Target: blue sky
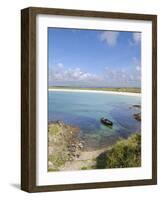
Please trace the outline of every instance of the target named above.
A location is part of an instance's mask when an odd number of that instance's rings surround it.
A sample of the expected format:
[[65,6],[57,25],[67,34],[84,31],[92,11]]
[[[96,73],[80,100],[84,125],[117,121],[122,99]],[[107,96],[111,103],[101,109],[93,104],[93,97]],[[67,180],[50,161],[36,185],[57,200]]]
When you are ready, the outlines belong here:
[[140,87],[141,77],[141,33],[135,32],[121,32],[113,31],[91,30],[72,29],[54,28],[48,28],[48,53],[49,81],[49,85],[70,86],[111,87]]

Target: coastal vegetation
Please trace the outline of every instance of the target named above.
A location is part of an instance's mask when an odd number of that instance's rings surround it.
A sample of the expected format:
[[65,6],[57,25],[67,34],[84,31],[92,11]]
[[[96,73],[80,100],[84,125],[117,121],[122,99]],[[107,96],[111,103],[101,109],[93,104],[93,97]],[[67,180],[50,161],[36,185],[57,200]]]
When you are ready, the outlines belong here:
[[82,90],[89,90],[104,91],[109,91],[118,92],[122,92],[137,93],[141,93],[141,88],[135,87],[78,87],[62,86],[50,86],[49,89],[71,89],[75,90],[73,89],[79,90],[77,89]]
[[100,154],[96,159],[97,159],[97,163],[96,167],[97,169],[110,168],[118,168],[133,167],[137,167],[141,166],[141,135],[139,134],[135,134],[126,139],[121,139],[108,150]]
[[141,135],[138,133],[134,134],[126,139],[120,139],[113,145],[109,147],[102,149],[91,151],[84,151],[84,142],[78,138],[79,129],[70,125],[67,125],[60,121],[56,121],[49,124],[48,132],[49,136],[48,143],[48,171],[71,170],[78,170],[97,169],[114,168],[135,167],[139,167],[141,164]]
[[51,171],[56,171],[60,170],[60,166],[61,167],[68,161],[72,161],[75,157],[79,157],[82,147],[83,149],[83,145],[81,142],[78,138],[78,136],[79,128],[77,128],[73,126],[67,125],[62,122],[58,121],[54,122],[53,122],[48,125],[48,170]]

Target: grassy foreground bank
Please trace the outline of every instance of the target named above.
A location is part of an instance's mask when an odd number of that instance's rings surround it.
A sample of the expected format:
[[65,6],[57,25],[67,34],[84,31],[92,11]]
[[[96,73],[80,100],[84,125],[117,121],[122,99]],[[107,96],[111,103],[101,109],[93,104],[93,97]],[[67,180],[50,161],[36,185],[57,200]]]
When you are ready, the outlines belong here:
[[141,135],[139,134],[135,134],[126,139],[122,139],[119,141],[108,150],[100,154],[96,159],[97,159],[97,163],[96,167],[97,169],[110,168],[120,168],[133,167],[137,167],[141,166]]

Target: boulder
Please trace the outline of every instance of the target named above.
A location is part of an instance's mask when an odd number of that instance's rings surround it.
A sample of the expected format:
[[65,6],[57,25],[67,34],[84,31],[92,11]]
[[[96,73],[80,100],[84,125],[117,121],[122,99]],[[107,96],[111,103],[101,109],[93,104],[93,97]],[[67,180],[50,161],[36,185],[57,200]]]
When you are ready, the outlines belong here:
[[132,116],[134,116],[134,119],[138,120],[136,121],[141,121],[141,113],[136,113]]

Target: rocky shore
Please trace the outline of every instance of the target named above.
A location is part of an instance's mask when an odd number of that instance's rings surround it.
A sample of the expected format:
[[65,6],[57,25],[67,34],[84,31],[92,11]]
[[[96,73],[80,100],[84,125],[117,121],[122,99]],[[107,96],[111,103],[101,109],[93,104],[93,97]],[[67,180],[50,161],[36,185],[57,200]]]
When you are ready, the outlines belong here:
[[80,131],[79,128],[69,125],[64,124],[62,121],[57,121],[49,123],[48,128],[48,170],[51,171],[57,171],[64,166],[67,161],[72,161],[77,158],[79,158],[80,154],[83,149],[83,141],[82,141],[78,138],[79,132]]
[[[110,168],[131,167],[135,167],[140,166],[141,159],[140,154],[141,156],[141,149],[140,144],[141,138],[140,134],[136,134],[126,139],[121,139],[117,141],[112,145],[102,148],[95,150],[88,150],[85,148],[85,144],[83,140],[81,140],[79,136],[80,130],[79,128],[65,123],[61,121],[55,121],[48,124],[48,171],[67,171],[78,170],[95,169]],[[141,121],[141,114],[140,110],[141,106],[139,105],[132,105],[129,109],[134,109],[133,116],[137,121]]]
[[141,112],[133,114],[134,119],[138,120],[136,121],[141,121]]
[[136,110],[134,114],[133,113],[133,118],[138,121],[141,121],[141,105],[137,104],[135,104],[130,107],[128,108],[133,109],[134,108]]

